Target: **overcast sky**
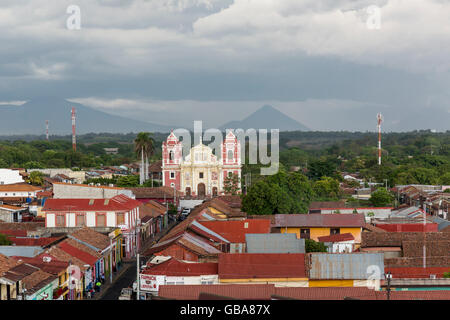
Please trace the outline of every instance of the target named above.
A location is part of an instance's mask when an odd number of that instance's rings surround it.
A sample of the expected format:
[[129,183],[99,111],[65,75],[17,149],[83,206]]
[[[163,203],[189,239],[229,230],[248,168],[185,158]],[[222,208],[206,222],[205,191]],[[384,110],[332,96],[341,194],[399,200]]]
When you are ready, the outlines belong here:
[[[11,101],[15,104],[38,97],[53,96],[70,99],[107,112],[147,121],[182,126],[192,126],[192,120],[203,120],[212,126],[219,126],[230,120],[240,120],[265,104],[271,105],[312,129],[321,130],[375,130],[377,111],[385,114],[385,130],[400,131],[425,128],[443,130],[450,129],[450,1],[444,0],[72,0],[0,0],[0,108]],[[67,29],[67,7],[77,5],[81,11],[81,30]],[[373,22],[368,7],[374,5],[380,8],[380,29],[369,29],[367,22]]]

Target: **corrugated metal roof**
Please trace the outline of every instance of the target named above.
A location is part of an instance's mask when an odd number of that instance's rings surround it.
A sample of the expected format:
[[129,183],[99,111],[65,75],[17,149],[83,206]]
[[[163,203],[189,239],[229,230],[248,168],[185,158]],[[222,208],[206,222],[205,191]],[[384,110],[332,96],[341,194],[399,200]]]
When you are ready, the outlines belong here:
[[375,270],[379,271],[379,275],[380,279],[384,279],[384,257],[383,253],[341,253],[337,254],[327,253],[310,253],[310,264],[309,277],[310,279],[333,280],[367,280],[371,275],[374,276]]
[[5,255],[8,256],[19,256],[30,257],[34,257],[39,254],[43,251],[42,247],[38,246],[0,246],[0,253]]
[[223,279],[238,279],[261,278],[306,278],[305,263],[305,255],[297,253],[261,253],[242,253],[226,254],[224,253],[219,255],[219,277]]
[[364,214],[276,214],[274,227],[363,227],[365,224],[365,219]]
[[296,235],[291,233],[284,233],[276,234],[246,234],[246,243],[247,253],[305,253],[305,239],[297,239]]

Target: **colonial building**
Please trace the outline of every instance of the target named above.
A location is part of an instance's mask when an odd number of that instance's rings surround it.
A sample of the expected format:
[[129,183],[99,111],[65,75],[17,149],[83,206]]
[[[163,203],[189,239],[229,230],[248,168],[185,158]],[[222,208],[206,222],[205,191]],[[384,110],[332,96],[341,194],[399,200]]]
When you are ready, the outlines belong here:
[[228,133],[220,148],[221,158],[213,153],[212,149],[201,142],[197,145],[192,147],[188,155],[184,159],[182,153],[182,144],[172,132],[162,146],[162,165],[163,185],[172,187],[188,196],[215,196],[224,194],[224,179],[228,176],[235,174],[241,179],[241,164],[240,143],[235,135],[231,132]]

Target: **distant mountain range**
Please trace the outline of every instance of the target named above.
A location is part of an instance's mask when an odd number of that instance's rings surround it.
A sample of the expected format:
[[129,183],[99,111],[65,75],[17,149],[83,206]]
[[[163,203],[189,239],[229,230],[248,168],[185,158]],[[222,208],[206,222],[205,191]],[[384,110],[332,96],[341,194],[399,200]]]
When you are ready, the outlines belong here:
[[71,134],[71,108],[76,107],[76,119],[77,133],[81,134],[86,133],[123,133],[144,131],[155,132],[170,132],[170,127],[142,121],[134,120],[102,112],[78,103],[69,102],[63,99],[50,98],[32,100],[20,106],[0,106],[0,135],[6,135],[29,134],[36,134],[40,135],[45,133],[45,121],[49,119],[49,131],[51,135],[62,135]]
[[[146,122],[109,114],[84,105],[57,98],[42,98],[31,100],[20,106],[12,105],[6,105],[0,106],[0,135],[45,135],[45,121],[49,119],[49,135],[71,135],[71,108],[76,107],[76,126],[77,134],[96,133],[125,133],[145,131],[152,132],[169,132],[173,128],[169,126]],[[280,131],[309,131],[307,127],[284,114],[271,106],[265,105],[241,121],[231,121],[219,128],[223,130],[228,129],[280,129]]]
[[232,121],[225,124],[220,129],[224,130],[227,129],[242,129],[246,130],[251,128],[258,129],[278,129],[281,131],[307,131],[311,130],[304,125],[293,119],[276,109],[269,105],[265,105],[241,121]]

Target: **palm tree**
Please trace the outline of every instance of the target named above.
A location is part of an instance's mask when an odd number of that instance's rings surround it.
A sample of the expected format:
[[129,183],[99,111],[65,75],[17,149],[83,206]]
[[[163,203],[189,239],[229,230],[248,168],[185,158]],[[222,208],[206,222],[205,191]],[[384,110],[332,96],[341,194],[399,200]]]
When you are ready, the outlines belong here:
[[[140,132],[134,141],[135,147],[135,151],[141,158],[140,180],[140,184],[143,184],[148,178],[148,158],[153,154],[154,144],[154,140],[150,137],[150,133],[146,132]],[[145,157],[145,163],[143,162]]]

